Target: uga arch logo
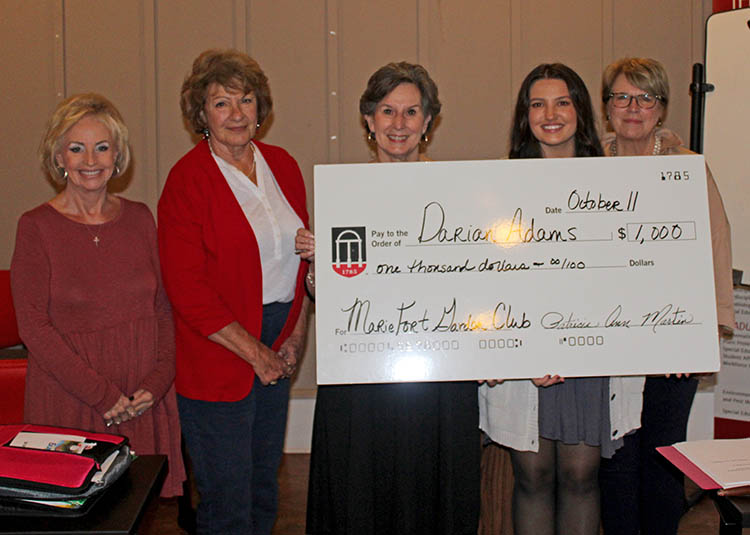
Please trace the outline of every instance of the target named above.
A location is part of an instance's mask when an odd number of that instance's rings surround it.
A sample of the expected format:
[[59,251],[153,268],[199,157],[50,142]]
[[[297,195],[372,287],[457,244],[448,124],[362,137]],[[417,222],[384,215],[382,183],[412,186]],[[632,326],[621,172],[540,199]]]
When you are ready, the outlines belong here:
[[340,275],[346,277],[353,277],[365,271],[366,265],[366,228],[363,226],[359,227],[332,227],[332,266],[334,271]]

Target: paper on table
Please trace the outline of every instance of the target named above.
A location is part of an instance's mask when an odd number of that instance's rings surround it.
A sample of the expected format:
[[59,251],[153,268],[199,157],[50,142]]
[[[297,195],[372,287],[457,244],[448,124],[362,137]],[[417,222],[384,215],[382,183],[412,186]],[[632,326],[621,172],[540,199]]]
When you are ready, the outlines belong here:
[[19,500],[21,501],[29,503],[41,504],[46,506],[64,509],[80,509],[86,502],[89,498],[76,498],[78,499],[66,500],[47,500],[25,499]]
[[683,442],[675,444],[674,447],[690,461],[714,480],[723,488],[731,488],[750,484],[750,438],[744,439],[707,440]]
[[80,454],[87,449],[93,447],[96,443],[86,443],[86,438],[82,436],[56,433],[19,432],[9,445],[15,447],[59,451]]

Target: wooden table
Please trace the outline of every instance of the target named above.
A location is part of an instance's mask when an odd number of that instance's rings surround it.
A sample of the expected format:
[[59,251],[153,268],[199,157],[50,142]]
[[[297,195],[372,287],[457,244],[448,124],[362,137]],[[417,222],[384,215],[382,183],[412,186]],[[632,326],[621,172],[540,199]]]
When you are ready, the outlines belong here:
[[716,495],[714,499],[716,507],[720,514],[720,535],[740,535],[744,533],[750,533],[750,497],[724,497]]
[[151,499],[159,493],[167,471],[166,455],[145,455],[137,458],[123,475],[99,500],[88,514],[79,518],[44,517],[34,516],[0,516],[0,534],[34,535],[73,534],[129,535],[137,533],[137,528],[142,515]]

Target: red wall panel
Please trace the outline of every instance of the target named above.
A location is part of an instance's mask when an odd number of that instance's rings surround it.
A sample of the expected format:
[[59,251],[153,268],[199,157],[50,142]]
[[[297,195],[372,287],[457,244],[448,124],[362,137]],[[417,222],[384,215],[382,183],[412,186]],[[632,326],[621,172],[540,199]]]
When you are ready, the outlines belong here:
[[734,9],[750,7],[750,0],[713,0],[713,12],[716,13],[730,10]]

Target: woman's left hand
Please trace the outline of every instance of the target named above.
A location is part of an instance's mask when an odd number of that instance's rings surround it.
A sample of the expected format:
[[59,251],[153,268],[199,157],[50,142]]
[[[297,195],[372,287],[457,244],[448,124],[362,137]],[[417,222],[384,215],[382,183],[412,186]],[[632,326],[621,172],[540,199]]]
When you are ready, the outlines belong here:
[[278,358],[283,361],[284,367],[284,372],[281,378],[288,378],[292,376],[296,370],[297,364],[305,348],[307,317],[308,310],[310,302],[307,297],[304,297],[298,319],[294,329],[287,339],[281,345],[277,353]]
[[154,403],[154,399],[152,393],[143,389],[139,389],[131,395],[131,403],[135,411],[135,416],[139,416],[152,407]]
[[559,383],[564,382],[564,378],[557,375],[551,376],[549,374],[541,378],[536,378],[531,381],[538,387],[547,387]]
[[111,426],[112,424],[119,425],[124,422],[128,421],[134,417],[136,412],[133,407],[130,398],[121,394],[118,400],[113,407],[112,407],[102,415],[107,427]]
[[744,486],[728,489],[720,489],[717,493],[721,496],[750,496],[750,486]]
[[288,378],[294,374],[301,351],[302,338],[297,336],[292,335],[282,344],[278,351],[279,357],[283,360],[285,368],[284,377]]
[[489,387],[493,387],[504,382],[506,380],[502,379],[487,379],[483,380],[478,380],[479,385],[485,384],[489,385],[487,386]]
[[297,230],[295,238],[295,250],[303,260],[306,260],[310,262],[314,262],[315,246],[315,238],[312,232],[303,228]]

